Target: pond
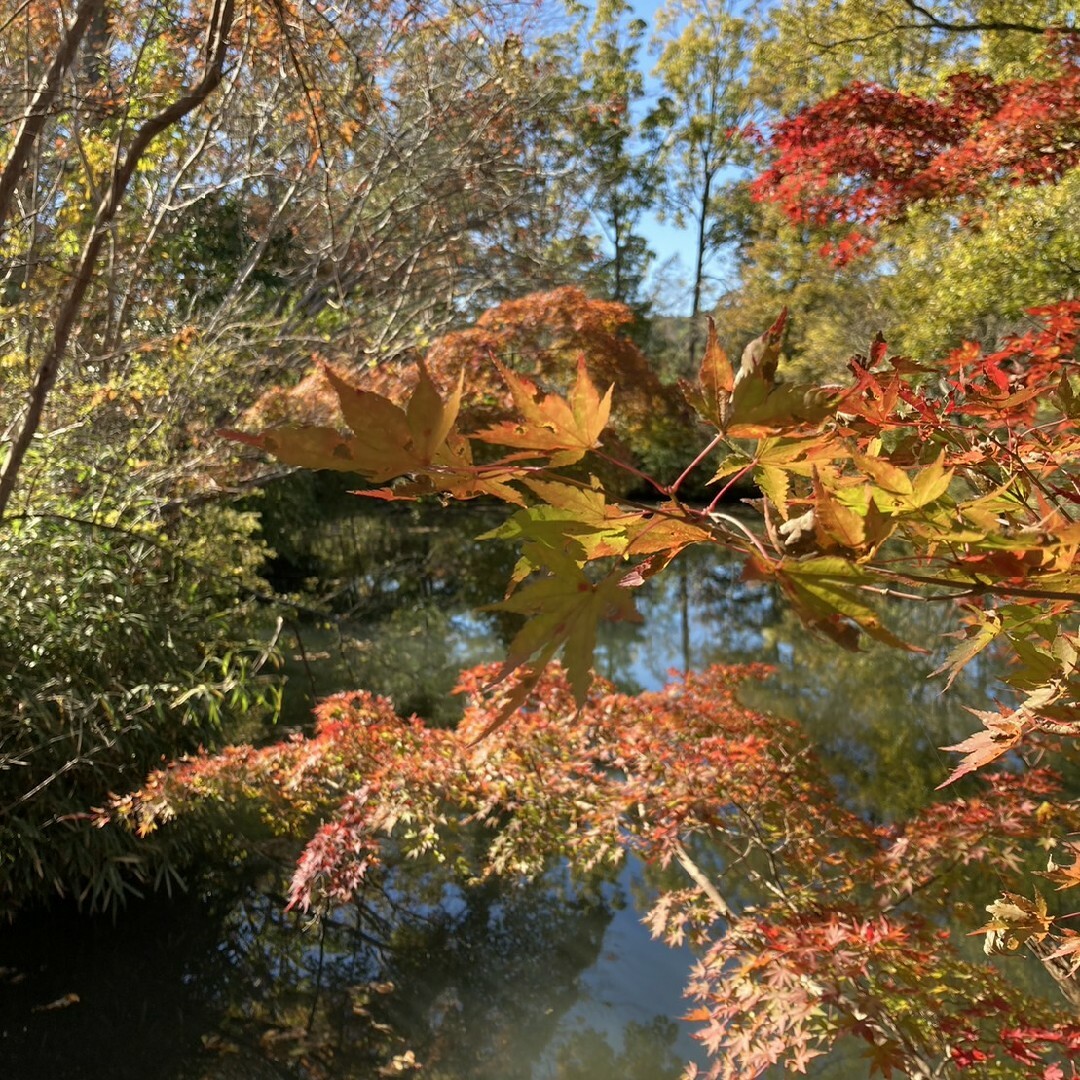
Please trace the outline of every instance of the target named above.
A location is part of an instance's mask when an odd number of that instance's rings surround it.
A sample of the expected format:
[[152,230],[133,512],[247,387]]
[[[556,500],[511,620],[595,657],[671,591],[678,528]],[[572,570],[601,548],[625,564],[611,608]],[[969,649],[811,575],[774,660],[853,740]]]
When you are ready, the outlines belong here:
[[[24,919],[0,939],[0,1077],[55,1080],[410,1076],[412,1060],[424,1062],[422,1076],[450,1080],[667,1080],[705,1056],[679,1018],[688,1008],[681,995],[693,955],[651,940],[640,919],[656,889],[655,871],[633,862],[588,882],[571,881],[559,866],[535,883],[460,889],[410,866],[395,873],[387,889],[316,923],[284,910],[284,890],[293,851],[206,868],[186,894],[136,904],[114,923],[61,913]],[[887,616],[902,635],[931,649],[921,658],[881,648],[849,655],[807,633],[766,586],[741,582],[739,567],[720,551],[689,551],[641,592],[642,625],[604,626],[596,666],[626,691],[658,688],[676,672],[717,662],[766,661],[776,669],[770,680],[746,689],[747,704],[800,720],[819,748],[846,803],[879,820],[919,807],[950,767],[938,747],[960,740],[972,729],[964,704],[985,702],[992,674],[985,663],[972,664],[946,697],[926,675],[939,661],[949,613],[930,605],[908,606]],[[473,542],[491,523],[482,514],[350,505],[349,511],[310,521],[274,567],[281,586],[304,591],[281,633],[288,685],[285,725],[305,725],[315,697],[360,686],[391,696],[400,711],[416,711],[434,722],[452,723],[459,703],[449,692],[461,668],[500,657],[513,627],[504,617],[476,609],[499,598],[515,555],[501,544]],[[839,1051],[811,1070],[821,1077],[865,1077],[866,1060]],[[309,614],[321,597],[326,615]]]

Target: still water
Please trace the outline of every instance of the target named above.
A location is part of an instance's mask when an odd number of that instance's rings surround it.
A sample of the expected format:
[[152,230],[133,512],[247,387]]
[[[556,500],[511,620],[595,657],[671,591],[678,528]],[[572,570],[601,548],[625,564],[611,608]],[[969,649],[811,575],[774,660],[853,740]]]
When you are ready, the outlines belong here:
[[[463,890],[413,867],[401,867],[387,889],[316,924],[282,910],[291,850],[261,852],[230,866],[206,866],[183,896],[151,898],[113,921],[62,914],[23,920],[0,938],[0,1080],[187,1080],[407,1076],[423,1061],[421,1076],[441,1080],[665,1080],[705,1057],[680,1019],[691,953],[652,941],[640,920],[653,894],[652,871],[635,862],[589,882],[570,881],[558,866],[538,882]],[[766,586],[741,583],[738,567],[719,551],[691,551],[641,592],[642,624],[604,627],[596,666],[626,691],[658,688],[676,672],[717,662],[764,660],[776,668],[768,682],[746,688],[747,703],[801,720],[824,757],[846,802],[877,819],[916,810],[949,769],[937,747],[963,739],[972,724],[962,705],[985,702],[991,673],[973,664],[945,698],[926,676],[939,662],[949,613],[925,604],[890,613],[893,628],[931,651],[921,658],[881,649],[848,655],[806,633]],[[281,641],[288,683],[285,725],[303,726],[315,697],[359,686],[390,695],[400,710],[451,724],[459,704],[449,692],[460,668],[499,658],[514,626],[477,608],[498,599],[515,557],[499,544],[472,542],[492,522],[463,514],[364,507],[312,528],[274,567],[280,586],[296,590],[302,601],[285,622]],[[864,1077],[867,1064],[840,1052],[813,1070],[820,1077]]]

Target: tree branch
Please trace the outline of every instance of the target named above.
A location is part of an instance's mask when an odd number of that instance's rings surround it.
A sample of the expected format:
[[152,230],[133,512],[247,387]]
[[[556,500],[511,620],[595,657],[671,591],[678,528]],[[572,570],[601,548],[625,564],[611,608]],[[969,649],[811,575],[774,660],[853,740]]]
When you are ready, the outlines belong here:
[[1020,32],[1041,35],[1052,29],[1067,29],[1063,26],[1058,27],[1000,20],[983,20],[965,23],[950,22],[942,19],[914,0],[904,0],[905,5],[913,12],[926,20],[925,28],[937,29],[952,33],[1011,32]]
[[[127,151],[115,165],[109,187],[98,206],[92,230],[79,257],[70,285],[57,311],[53,335],[38,368],[30,392],[27,410],[0,474],[0,521],[4,516],[27,451],[41,423],[46,402],[58,376],[61,360],[66,351],[87,291],[93,278],[101,248],[139,162],[157,136],[201,106],[221,82],[235,10],[235,0],[213,0],[204,47],[204,73],[188,92],[147,120],[139,127]],[[88,7],[101,0],[87,0]]]
[[726,901],[715,886],[693,860],[680,841],[676,841],[673,847],[674,856],[680,865],[694,883],[709,900],[713,904],[719,915],[730,922],[735,918]]
[[15,189],[25,172],[33,145],[43,129],[50,112],[50,107],[66,74],[72,65],[85,32],[103,7],[104,0],[83,0],[71,28],[62,35],[57,55],[41,79],[33,98],[24,113],[7,159],[0,174],[0,237],[9,216]]

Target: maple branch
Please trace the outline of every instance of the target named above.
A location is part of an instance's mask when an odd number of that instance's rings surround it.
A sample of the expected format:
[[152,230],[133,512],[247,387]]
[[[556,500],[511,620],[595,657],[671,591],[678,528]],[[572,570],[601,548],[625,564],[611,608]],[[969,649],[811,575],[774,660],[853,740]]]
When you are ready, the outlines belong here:
[[1069,514],[1066,506],[1062,500],[1055,500],[1054,495],[1043,483],[1024,460],[1022,455],[1016,450],[995,438],[993,434],[988,432],[986,437],[989,442],[996,446],[1012,459],[1029,480],[1044,496],[1050,505],[1054,505],[1056,511],[1069,521],[1073,520]]
[[281,0],[275,0],[271,5],[289,56],[290,62],[297,76],[301,89],[310,112],[316,144],[316,153],[322,158],[324,165],[328,163],[319,110],[316,104],[315,93],[307,78],[306,73],[296,49]]
[[706,513],[711,514],[723,498],[736,483],[756,467],[757,462],[751,462],[744,466],[738,470],[717,494],[706,509]]
[[45,405],[58,376],[61,362],[82,309],[83,302],[94,276],[100,251],[139,162],[157,137],[203,104],[221,82],[235,10],[235,0],[213,0],[206,33],[203,75],[192,88],[142,124],[136,131],[129,148],[121,159],[119,145],[116,152],[117,159],[107,191],[99,203],[92,228],[76,264],[68,290],[56,313],[53,335],[38,367],[30,393],[26,412],[0,473],[0,520],[3,519],[25,456],[42,421]]
[[965,596],[974,596],[988,594],[1009,597],[1020,597],[1034,599],[1056,600],[1075,603],[1078,595],[1073,592],[1005,585],[973,580],[963,580],[939,578],[902,571],[892,571],[879,566],[868,565],[866,569],[870,572],[899,580],[939,587],[956,589],[959,591],[950,597],[934,597],[925,599],[959,599]]
[[[964,866],[966,853],[956,855],[936,869],[924,874],[920,880],[912,882],[903,893],[898,892],[892,901],[882,901],[879,906],[879,911],[883,914],[888,914],[901,908],[909,902],[915,894],[925,890],[947,879],[955,870]],[[990,834],[982,833],[972,841],[972,846],[985,841]]]
[[720,915],[728,921],[732,921],[735,917],[730,907],[714,885],[697,865],[686,850],[681,841],[675,841],[673,845],[673,853],[680,865],[698,888],[702,891],[715,907]]
[[1060,991],[1066,999],[1075,1009],[1080,1010],[1080,979],[1077,971],[1071,961],[1052,955],[1060,943],[1060,939],[1051,941],[1038,941],[1029,937],[1026,943],[1028,948],[1040,961],[1057,985]]
[[1053,721],[1032,715],[1031,719],[1034,728],[1042,733],[1065,737],[1074,738],[1080,735],[1080,721]]
[[724,438],[723,433],[718,433],[710,442],[693,460],[684,470],[683,472],[669,488],[667,493],[674,497],[680,487],[699,464],[706,459],[708,455],[720,445]]
[[860,585],[859,588],[863,591],[870,592],[881,596],[919,602],[954,601],[965,594],[943,594],[936,596],[926,596],[918,594],[905,592],[889,587],[883,587],[867,585]]
[[925,28],[920,24],[914,23],[894,23],[886,27],[871,33],[840,38],[836,38],[828,41],[822,41],[811,38],[807,39],[808,43],[823,52],[829,52],[844,46],[866,44],[899,31],[917,30]]
[[716,511],[709,511],[708,516],[712,522],[723,521],[735,527],[747,537],[756,550],[767,563],[772,561],[770,557],[757,537],[741,522],[729,515]]
[[661,495],[670,495],[671,491],[658,482],[655,478],[630,464],[605,453],[597,448],[591,451],[598,457],[648,483]]

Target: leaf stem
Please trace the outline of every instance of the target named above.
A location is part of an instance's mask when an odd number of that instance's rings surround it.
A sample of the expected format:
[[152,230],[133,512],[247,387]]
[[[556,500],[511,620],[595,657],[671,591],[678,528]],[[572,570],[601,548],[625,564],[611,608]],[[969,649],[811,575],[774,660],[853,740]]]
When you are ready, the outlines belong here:
[[668,496],[672,490],[659,483],[655,478],[630,464],[594,448],[593,452],[596,456],[618,468],[623,470],[635,476],[649,484],[661,495]]
[[752,461],[737,471],[712,500],[706,509],[706,513],[712,513],[717,505],[721,502],[730,489],[745,475],[753,469],[756,463]]
[[725,436],[720,432],[699,453],[676,480],[666,491],[673,498],[681,486],[698,465],[707,458],[709,454],[723,442]]
[[749,539],[751,543],[764,560],[771,563],[771,559],[759,540],[741,521],[729,515],[716,511],[709,511],[708,516],[711,521],[721,520],[735,527]]

